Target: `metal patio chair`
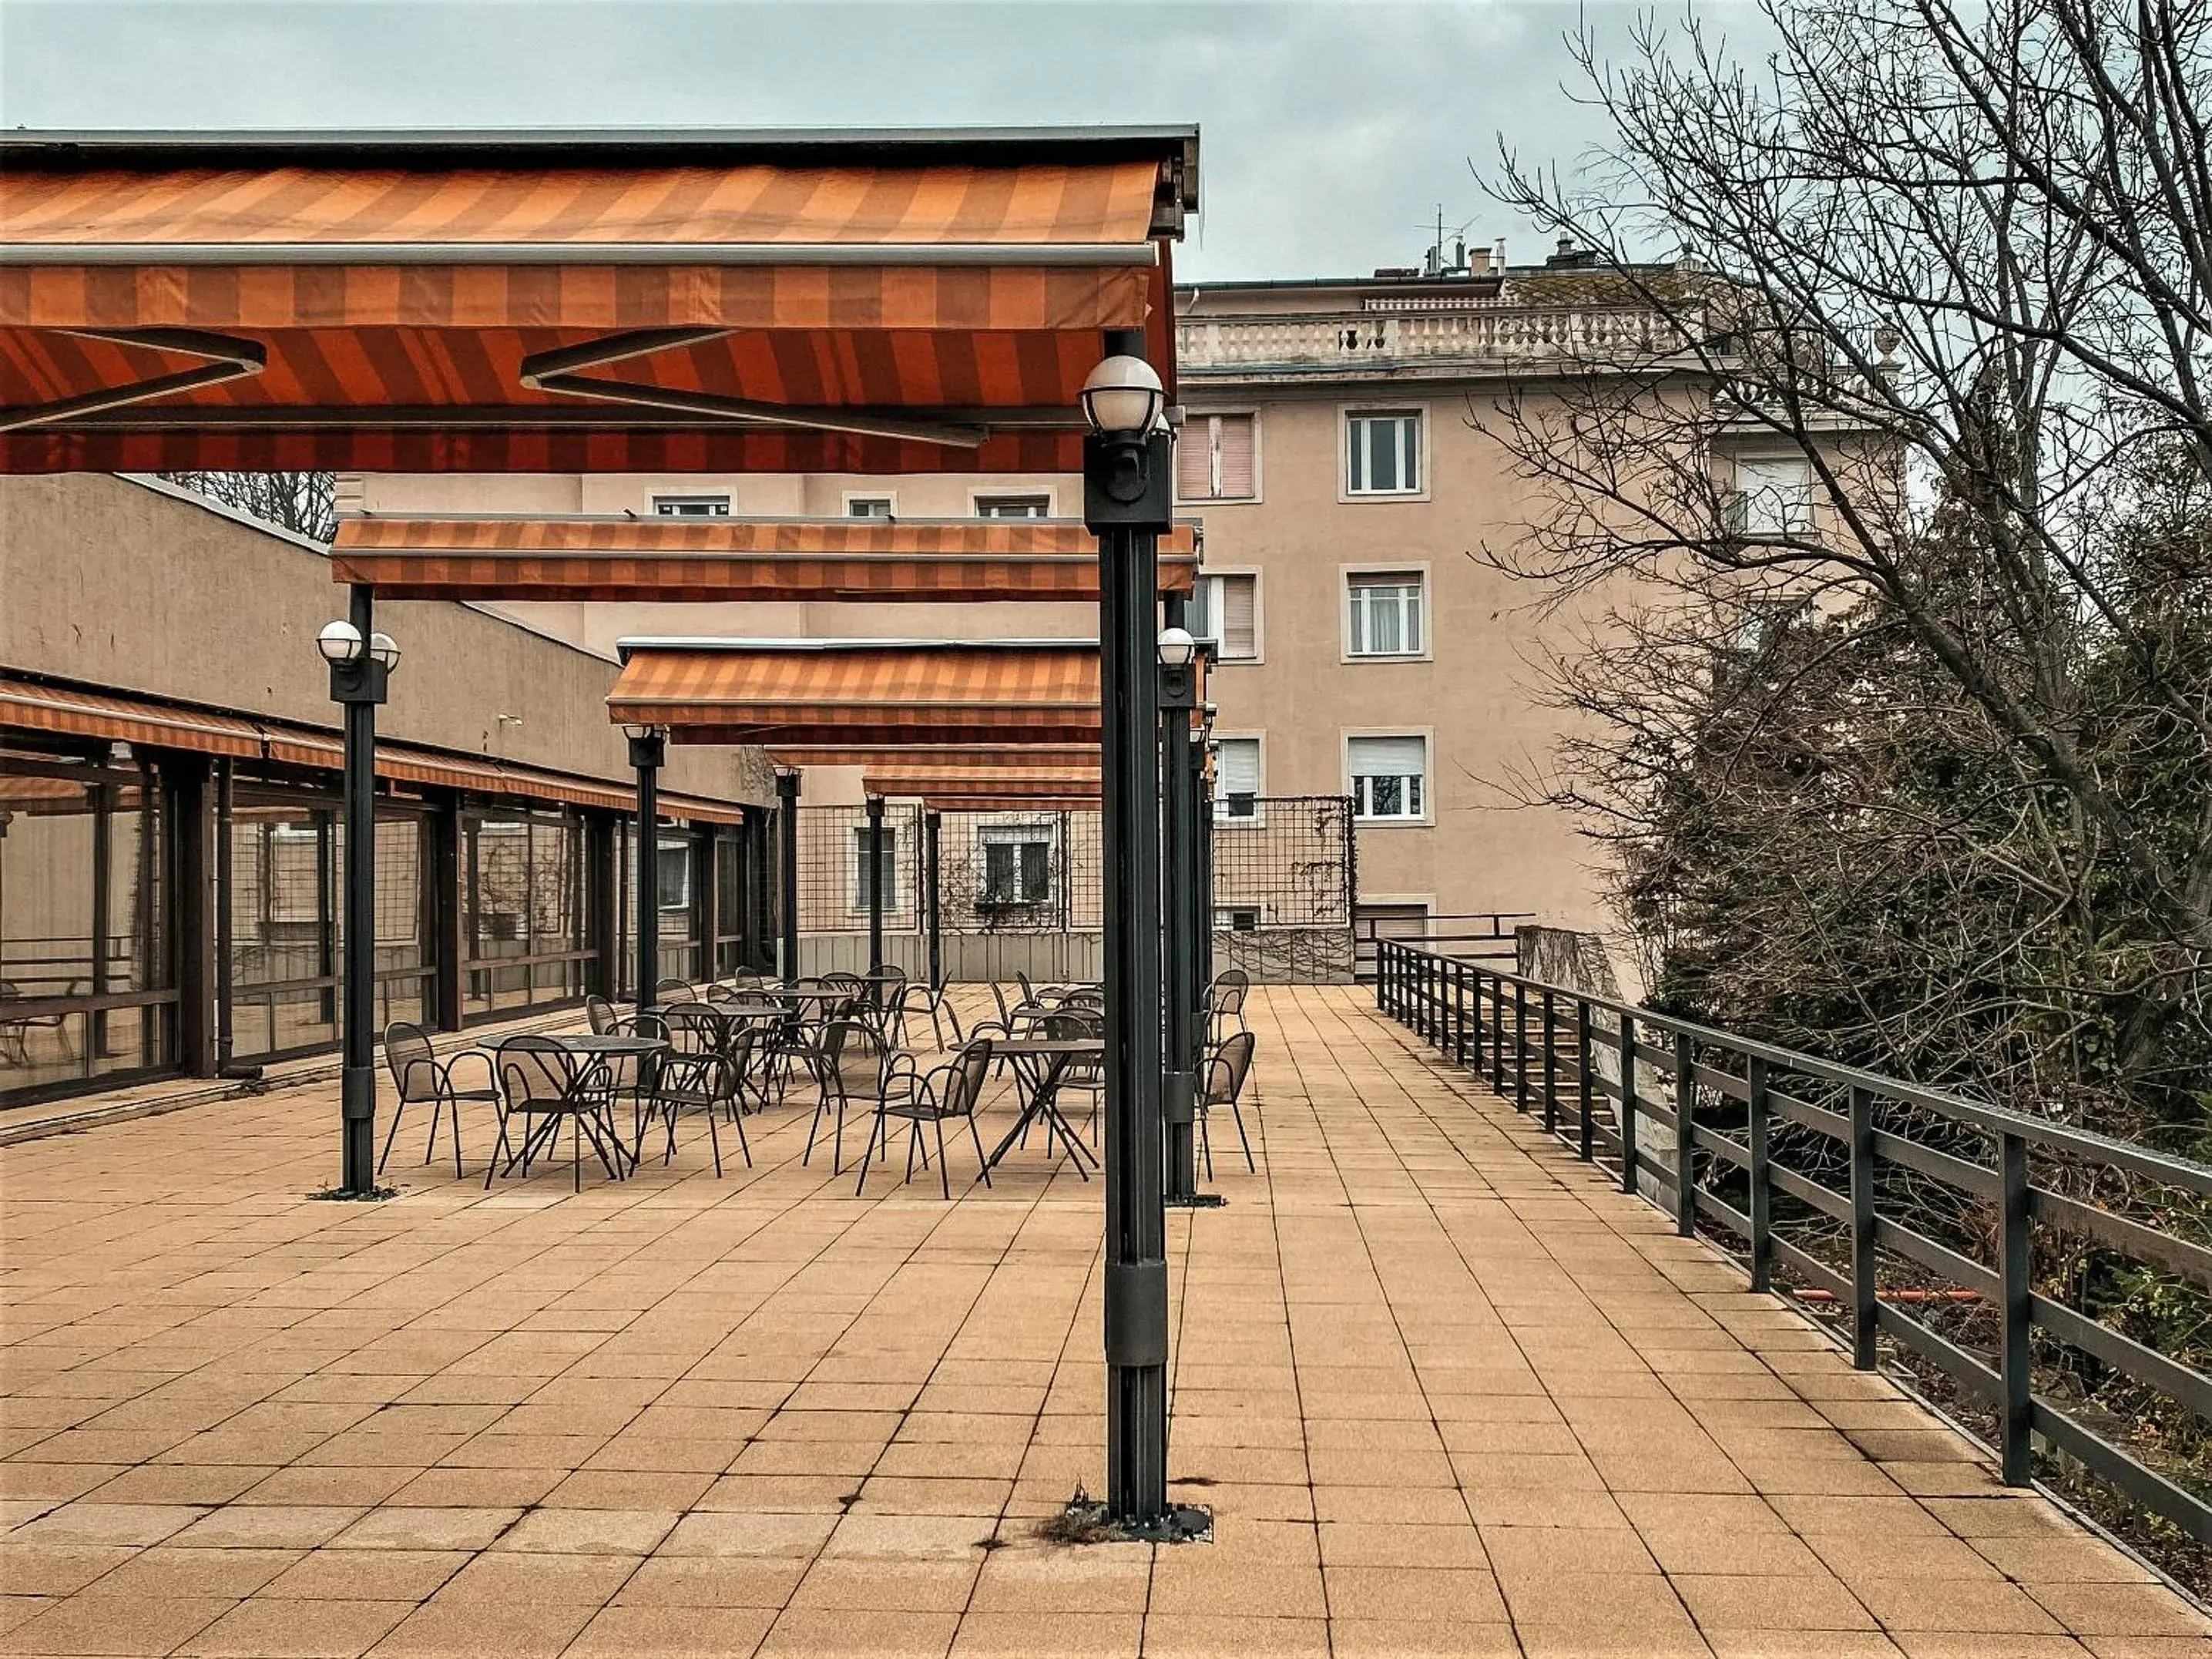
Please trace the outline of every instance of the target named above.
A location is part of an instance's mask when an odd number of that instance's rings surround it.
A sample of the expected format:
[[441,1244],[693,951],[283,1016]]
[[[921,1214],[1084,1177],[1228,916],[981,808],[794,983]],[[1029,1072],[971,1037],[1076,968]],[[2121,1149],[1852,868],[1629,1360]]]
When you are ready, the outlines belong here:
[[657,1004],[665,1004],[696,1000],[697,994],[689,981],[680,978],[665,977],[656,981],[653,1000]]
[[618,1010],[605,998],[595,995],[586,995],[584,1004],[586,1019],[592,1031],[597,1035],[608,1035],[613,1032],[621,1016]]
[[[432,1162],[441,1115],[451,1109],[451,1133],[457,1178],[464,1174],[459,1132],[460,1105],[464,1102],[498,1104],[500,1095],[491,1055],[480,1049],[470,1048],[441,1061],[427,1033],[418,1025],[398,1021],[386,1027],[383,1037],[386,1060],[396,1089],[396,1103],[376,1170],[383,1172],[406,1108],[411,1104],[430,1103],[433,1115],[423,1164]],[[455,1068],[472,1059],[483,1065],[484,1078],[483,1086],[464,1086],[455,1075]]]
[[910,1124],[905,1180],[910,1182],[917,1151],[927,1170],[928,1152],[921,1141],[921,1125],[928,1121],[934,1128],[941,1192],[948,1202],[951,1196],[944,1125],[947,1119],[965,1119],[979,1160],[979,1177],[987,1188],[992,1186],[988,1159],[981,1146],[975,1115],[991,1069],[991,1040],[972,1037],[941,1065],[921,1073],[910,1054],[894,1055],[882,1079],[869,1142],[861,1157],[854,1194],[864,1195],[866,1177],[878,1144],[888,1158],[890,1119],[905,1118]]
[[834,1113],[832,1175],[842,1172],[842,1137],[848,1107],[857,1099],[873,1103],[880,1101],[893,1056],[875,1025],[862,1018],[834,1019],[823,1028],[814,1048],[814,1068],[820,1091],[801,1164],[808,1163],[823,1118]]
[[1231,1019],[1240,1032],[1248,1029],[1243,1012],[1250,985],[1249,975],[1241,969],[1231,968],[1218,973],[1206,991],[1203,1006],[1209,1040],[1218,1042],[1225,1034],[1225,1027]]
[[1255,1043],[1254,1033],[1241,1030],[1217,1043],[1201,1064],[1196,1102],[1200,1144],[1208,1179],[1213,1175],[1207,1126],[1211,1110],[1219,1106],[1230,1109],[1249,1171],[1256,1172],[1256,1166],[1243,1121],[1239,1103],[1250,1070]]
[[934,1047],[944,1049],[944,1023],[949,1021],[955,1047],[965,1041],[957,1011],[950,1000],[949,988],[909,981],[905,989],[905,1013],[910,1019],[927,1015],[931,1024]]
[[702,1113],[708,1127],[715,1176],[723,1176],[718,1120],[726,1115],[736,1129],[746,1167],[752,1164],[741,1108],[742,1074],[737,1064],[722,1053],[678,1053],[664,1058],[656,1068],[647,1102],[641,1114],[633,1164],[641,1160],[646,1121],[654,1118],[665,1122],[666,1135],[664,1165],[673,1160],[678,1115],[687,1109]]
[[[580,1060],[553,1038],[526,1034],[510,1038],[501,1048],[497,1069],[501,1091],[498,1145],[485,1176],[487,1191],[501,1167],[501,1154],[506,1154],[505,1168],[511,1171],[519,1161],[526,1180],[532,1158],[556,1144],[564,1119],[572,1132],[572,1189],[580,1193],[580,1146],[588,1137],[610,1179],[620,1179],[619,1164],[624,1153],[617,1139],[611,1149],[608,1141],[616,1133],[605,1111],[609,1097],[604,1066]],[[521,1119],[521,1146],[510,1150],[508,1123]]]

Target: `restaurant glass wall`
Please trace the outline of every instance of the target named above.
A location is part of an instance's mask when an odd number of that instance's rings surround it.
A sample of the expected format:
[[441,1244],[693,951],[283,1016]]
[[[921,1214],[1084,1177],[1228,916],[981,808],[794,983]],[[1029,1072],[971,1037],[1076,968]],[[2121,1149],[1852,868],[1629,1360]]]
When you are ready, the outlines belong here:
[[[705,897],[712,873],[704,857],[704,837],[686,828],[663,824],[658,833],[656,865],[659,925],[659,971],[660,978],[698,981],[708,954]],[[634,995],[636,930],[634,878],[637,832],[634,820],[626,823],[619,842],[618,925],[621,932],[617,979],[621,993]]]
[[32,1099],[157,1072],[177,1063],[177,996],[169,900],[174,880],[173,810],[170,785],[153,759],[120,744],[97,758],[38,749],[12,738],[0,751],[0,1102]]
[[[335,793],[242,782],[234,788],[228,864],[231,1057],[242,1060],[278,1057],[332,1046],[337,1042],[343,930],[341,889],[344,839],[340,802]],[[376,826],[376,1021],[380,1027],[394,1020],[421,1022],[428,1018],[432,987],[425,820],[419,811],[399,803],[379,803]]]
[[582,820],[572,811],[488,808],[463,813],[461,858],[465,1013],[476,1016],[574,1001],[584,995],[591,952],[587,938]]

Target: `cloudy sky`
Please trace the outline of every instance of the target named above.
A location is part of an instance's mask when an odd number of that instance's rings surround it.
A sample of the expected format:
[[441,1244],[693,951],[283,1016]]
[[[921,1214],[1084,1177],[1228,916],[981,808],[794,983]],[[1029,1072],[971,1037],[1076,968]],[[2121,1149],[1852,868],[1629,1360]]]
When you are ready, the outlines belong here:
[[[1501,133],[1525,156],[1570,166],[1606,134],[1565,86],[1574,75],[1561,40],[1579,15],[1571,0],[1183,1],[1176,5],[1068,0],[0,0],[0,121],[12,127],[710,125],[752,125],[1022,124],[1196,120],[1203,125],[1204,212],[1176,274],[1194,278],[1340,274],[1418,260],[1437,208],[1478,243],[1504,235],[1516,260],[1535,252],[1532,234],[1486,199],[1470,167],[1492,167]],[[1598,3],[1586,13],[1608,38],[1624,40],[1633,8]],[[1733,34],[1758,27],[1747,0],[1706,0]]]

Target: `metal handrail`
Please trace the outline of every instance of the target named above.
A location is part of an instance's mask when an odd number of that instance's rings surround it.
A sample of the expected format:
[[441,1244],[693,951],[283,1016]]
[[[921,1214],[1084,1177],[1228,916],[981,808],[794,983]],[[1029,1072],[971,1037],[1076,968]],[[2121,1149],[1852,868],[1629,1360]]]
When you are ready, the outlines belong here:
[[[2060,1124],[1403,942],[1377,940],[1376,1006],[1565,1138],[1584,1162],[1608,1154],[1624,1192],[1646,1192],[1690,1237],[1703,1218],[1747,1243],[1751,1288],[1765,1291],[1778,1263],[1847,1308],[1852,1363],[1874,1367],[1879,1335],[1891,1338],[1996,1410],[2002,1477],[2011,1486],[2033,1483],[2038,1437],[2201,1543],[2212,1544],[2212,1504],[2033,1388],[2032,1336],[2038,1329],[2203,1419],[2212,1422],[2212,1376],[2035,1291],[2031,1274],[2033,1229],[2060,1231],[2212,1290],[2212,1249],[2034,1183],[2030,1147],[2138,1176],[2171,1189],[2212,1197],[2212,1167],[2092,1131]],[[1877,1176],[1884,1165],[1943,1183],[1994,1212],[1994,1263],[1987,1266],[1878,1205]],[[1878,1283],[1883,1257],[1907,1262],[1996,1307],[1997,1352],[1986,1357],[1955,1342],[1887,1296]],[[1810,1132],[1845,1153],[1849,1182],[1832,1185],[1771,1157],[1770,1133],[1777,1121]],[[1877,1121],[1883,1102],[1922,1111],[1992,1143],[1995,1161],[1984,1163]],[[1776,1194],[1841,1227],[1849,1249],[1841,1267],[1775,1234]],[[1792,1077],[1834,1086],[1841,1100],[1827,1106],[1783,1086]],[[1742,1179],[1748,1208],[1740,1211],[1711,1187],[1723,1171]],[[1647,1119],[1672,1141],[1672,1160],[1654,1155],[1638,1122]],[[1619,1078],[1605,1077],[1596,1060],[1601,1049],[1616,1054]],[[1647,1073],[1666,1086],[1656,1099],[1644,1080]]]

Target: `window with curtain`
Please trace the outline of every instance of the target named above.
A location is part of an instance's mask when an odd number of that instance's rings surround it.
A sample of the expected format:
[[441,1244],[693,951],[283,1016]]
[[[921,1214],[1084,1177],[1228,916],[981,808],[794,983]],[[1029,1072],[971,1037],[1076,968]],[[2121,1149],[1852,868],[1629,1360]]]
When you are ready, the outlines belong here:
[[978,495],[975,501],[975,510],[977,517],[1006,519],[1042,518],[1048,516],[1051,504],[1049,495],[1042,494]]
[[1349,654],[1358,657],[1391,657],[1419,656],[1425,650],[1423,576],[1417,573],[1375,574],[1356,574],[1347,577],[1347,640]]
[[897,833],[896,826],[887,822],[882,827],[879,860],[872,870],[868,853],[870,832],[866,824],[854,829],[853,866],[853,909],[857,912],[866,912],[873,907],[872,896],[880,881],[883,910],[888,914],[899,907],[898,885]]
[[1354,737],[1348,743],[1348,759],[1355,817],[1362,820],[1419,820],[1426,815],[1427,739],[1418,736]]
[[656,495],[652,499],[654,514],[659,516],[697,517],[729,516],[731,509],[731,499],[727,495]]
[[846,515],[850,518],[889,520],[894,516],[892,498],[886,496],[849,496],[846,502]]
[[1182,501],[1235,501],[1257,499],[1256,415],[1243,413],[1194,416],[1188,418],[1176,438],[1176,495]]
[[1346,493],[1353,495],[1386,495],[1419,494],[1420,488],[1420,414],[1415,410],[1352,412],[1346,419]]
[[1201,575],[1196,582],[1187,622],[1194,638],[1212,642],[1217,662],[1257,659],[1257,575],[1249,573]]
[[1215,817],[1223,819],[1250,819],[1257,817],[1257,797],[1261,789],[1261,740],[1256,737],[1223,738],[1216,741]]

